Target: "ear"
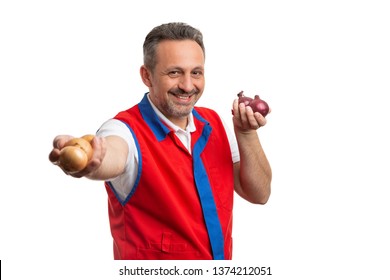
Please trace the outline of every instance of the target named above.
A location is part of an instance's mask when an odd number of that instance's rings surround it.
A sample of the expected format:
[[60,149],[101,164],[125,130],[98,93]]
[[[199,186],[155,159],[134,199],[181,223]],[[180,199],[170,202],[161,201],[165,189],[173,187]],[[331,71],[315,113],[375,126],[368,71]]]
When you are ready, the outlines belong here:
[[150,88],[151,86],[152,88],[151,75],[149,71],[145,66],[146,65],[142,65],[140,68],[140,72],[141,78],[143,82],[146,86]]

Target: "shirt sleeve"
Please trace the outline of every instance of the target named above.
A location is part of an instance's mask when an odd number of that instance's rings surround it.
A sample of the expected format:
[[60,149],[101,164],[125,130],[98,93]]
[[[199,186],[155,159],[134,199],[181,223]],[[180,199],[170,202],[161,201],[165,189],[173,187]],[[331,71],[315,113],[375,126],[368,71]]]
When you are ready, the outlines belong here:
[[225,121],[222,118],[222,122],[226,132],[231,150],[233,164],[240,161],[240,157],[239,153],[238,146],[236,138],[234,134]]

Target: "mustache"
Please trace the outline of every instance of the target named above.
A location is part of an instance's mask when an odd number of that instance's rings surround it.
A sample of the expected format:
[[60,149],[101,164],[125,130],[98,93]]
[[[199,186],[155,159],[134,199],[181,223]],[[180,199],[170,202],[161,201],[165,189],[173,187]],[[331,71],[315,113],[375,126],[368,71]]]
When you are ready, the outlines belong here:
[[190,96],[188,95],[198,94],[199,92],[200,91],[196,88],[192,89],[191,91],[187,92],[179,88],[175,88],[170,90],[169,91],[169,92],[175,95],[185,95]]

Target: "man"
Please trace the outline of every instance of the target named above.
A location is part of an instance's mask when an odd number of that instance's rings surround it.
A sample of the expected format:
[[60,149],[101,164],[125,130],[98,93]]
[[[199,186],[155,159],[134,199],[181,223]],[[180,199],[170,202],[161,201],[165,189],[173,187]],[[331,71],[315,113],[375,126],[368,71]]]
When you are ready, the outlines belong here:
[[[234,136],[228,131],[218,115],[212,110],[194,106],[203,93],[205,82],[205,52],[201,31],[183,23],[169,23],[155,27],[147,36],[144,43],[144,64],[140,69],[141,78],[149,90],[140,103],[125,111],[120,112],[112,119],[103,124],[92,141],[94,153],[86,168],[79,172],[66,173],[75,177],[85,177],[96,180],[104,180],[108,195],[110,225],[114,243],[114,259],[232,259],[231,241],[232,225],[233,191],[251,203],[265,204],[270,195],[271,169],[261,145],[256,130],[267,123],[264,117],[234,100],[233,107]],[[60,150],[71,137],[62,135],[55,137],[49,159],[54,163],[58,162]]]

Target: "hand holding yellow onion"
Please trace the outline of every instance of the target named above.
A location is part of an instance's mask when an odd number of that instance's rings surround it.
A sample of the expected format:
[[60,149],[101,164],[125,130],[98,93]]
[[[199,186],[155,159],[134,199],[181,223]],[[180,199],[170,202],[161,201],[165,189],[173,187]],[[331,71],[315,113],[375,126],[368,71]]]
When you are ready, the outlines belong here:
[[65,143],[64,147],[61,149],[59,159],[59,164],[65,171],[70,172],[77,172],[83,170],[87,165],[93,154],[93,149],[91,143],[94,136],[92,135],[85,135],[79,138],[73,138]]

